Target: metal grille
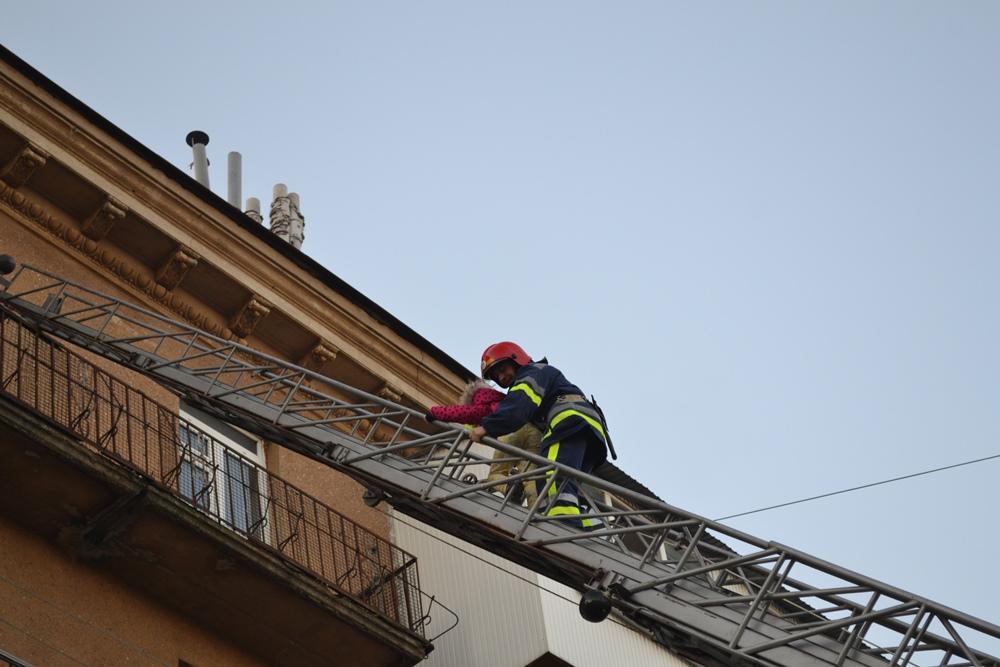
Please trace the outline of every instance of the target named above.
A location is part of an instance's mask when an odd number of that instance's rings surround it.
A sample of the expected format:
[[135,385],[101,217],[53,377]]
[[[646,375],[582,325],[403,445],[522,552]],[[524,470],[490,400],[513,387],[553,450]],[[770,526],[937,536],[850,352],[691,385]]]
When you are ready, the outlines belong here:
[[141,474],[162,488],[183,499],[215,521],[266,549],[297,563],[340,592],[362,602],[385,617],[421,635],[425,632],[416,559],[288,482],[276,476],[129,385],[55,343],[43,339],[0,310],[0,392],[79,437],[82,445]]
[[[780,544],[764,540],[490,438],[478,449],[469,443],[462,428],[427,426],[420,412],[33,267],[19,267],[0,299],[34,325],[157,380],[215,415],[348,474],[384,492],[396,508],[578,588],[594,586],[607,593],[616,608],[650,630],[657,639],[701,663],[708,659],[725,664],[817,666],[838,665],[919,665],[1000,667],[999,659],[976,647],[1000,640],[998,626]],[[566,526],[562,517],[545,516],[543,501],[549,489],[570,477],[588,490],[589,517],[602,520],[605,528],[585,533]],[[539,500],[529,508],[494,491],[513,480],[539,479]],[[508,479],[477,481],[497,451],[524,472]],[[720,537],[736,551],[722,548]]]

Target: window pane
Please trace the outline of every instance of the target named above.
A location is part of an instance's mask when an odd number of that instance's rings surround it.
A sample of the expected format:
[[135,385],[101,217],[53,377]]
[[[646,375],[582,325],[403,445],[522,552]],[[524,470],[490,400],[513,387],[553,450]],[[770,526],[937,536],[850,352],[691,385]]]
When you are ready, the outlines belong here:
[[205,425],[216,431],[226,445],[235,449],[239,448],[245,450],[256,460],[259,460],[260,453],[257,441],[243,433],[221,420],[182,402],[182,414],[188,414]]
[[193,465],[187,460],[181,462],[179,474],[179,490],[181,495],[195,502],[198,507],[205,510],[210,510],[210,494],[208,490],[209,480],[207,472]]
[[[266,516],[263,506],[268,501],[262,495],[262,474],[256,462],[263,463],[263,452],[258,443],[216,418],[196,412],[192,417],[203,418],[212,422],[203,426],[186,420],[188,409],[182,409],[178,432],[182,462],[178,478],[181,494],[195,502],[197,506],[214,514],[225,525],[247,537],[267,541]],[[246,459],[246,453],[254,453],[255,457]]]
[[193,451],[206,456],[208,452],[208,441],[207,437],[196,430],[191,426],[182,422],[180,424],[180,440],[182,445],[189,448]]
[[190,443],[191,433],[186,423],[181,422],[179,425],[179,438],[180,442],[183,447],[190,447]]
[[257,534],[261,532],[260,520],[261,516],[260,506],[261,502],[257,472],[255,468],[227,451],[225,457],[226,492],[225,503],[225,516],[231,523],[235,529],[246,534],[252,533]]

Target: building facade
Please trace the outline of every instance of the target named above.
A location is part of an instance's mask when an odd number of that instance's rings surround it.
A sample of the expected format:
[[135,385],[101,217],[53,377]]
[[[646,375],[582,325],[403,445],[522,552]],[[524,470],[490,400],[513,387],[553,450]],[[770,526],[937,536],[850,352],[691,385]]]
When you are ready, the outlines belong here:
[[[426,661],[427,667],[601,665],[617,659],[633,664],[688,665],[621,619],[595,627],[579,618],[575,591],[367,499],[365,486],[321,463],[235,425],[165,386],[85,349],[47,335],[11,309],[0,308],[0,665],[412,665]],[[297,196],[277,185],[268,230],[256,202],[242,212],[117,128],[9,52],[0,48],[0,248],[42,284],[48,272],[101,293],[415,410],[454,401],[472,373],[302,252],[303,221]],[[614,468],[612,482],[648,495],[648,491]],[[80,306],[56,296],[42,305],[64,313]],[[119,329],[143,329],[121,314],[109,317]],[[466,470],[481,480],[488,470],[482,465]]]
[[[181,401],[174,392],[97,356],[50,339],[5,311],[0,354],[0,664],[63,665],[163,664],[168,665],[405,665],[418,663],[433,649],[424,626],[417,560],[391,543],[387,514],[364,504],[361,485],[327,467],[232,426]],[[381,395],[415,406],[451,400],[467,371],[305,255],[149,151],[6,50],[0,53],[0,251],[30,265]]]

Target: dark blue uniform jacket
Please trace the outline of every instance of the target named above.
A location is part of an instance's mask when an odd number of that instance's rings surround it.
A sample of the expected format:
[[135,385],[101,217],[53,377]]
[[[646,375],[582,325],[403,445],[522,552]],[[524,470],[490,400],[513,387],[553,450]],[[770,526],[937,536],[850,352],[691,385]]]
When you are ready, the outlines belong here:
[[542,454],[552,445],[582,432],[606,451],[606,440],[604,426],[599,415],[577,386],[569,382],[558,369],[544,362],[536,362],[519,367],[507,395],[493,414],[483,418],[482,425],[492,438],[511,433],[530,421],[544,433],[540,448]]

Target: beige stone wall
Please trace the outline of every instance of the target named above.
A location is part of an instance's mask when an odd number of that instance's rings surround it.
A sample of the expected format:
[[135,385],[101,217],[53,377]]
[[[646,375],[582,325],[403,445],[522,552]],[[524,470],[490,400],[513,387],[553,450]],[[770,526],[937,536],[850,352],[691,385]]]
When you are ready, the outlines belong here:
[[180,659],[197,667],[221,665],[263,665],[258,660],[188,621],[183,617],[80,562],[74,562],[48,543],[25,533],[0,516],[0,631],[0,648],[38,667],[77,667],[81,665],[161,665],[175,667]]

